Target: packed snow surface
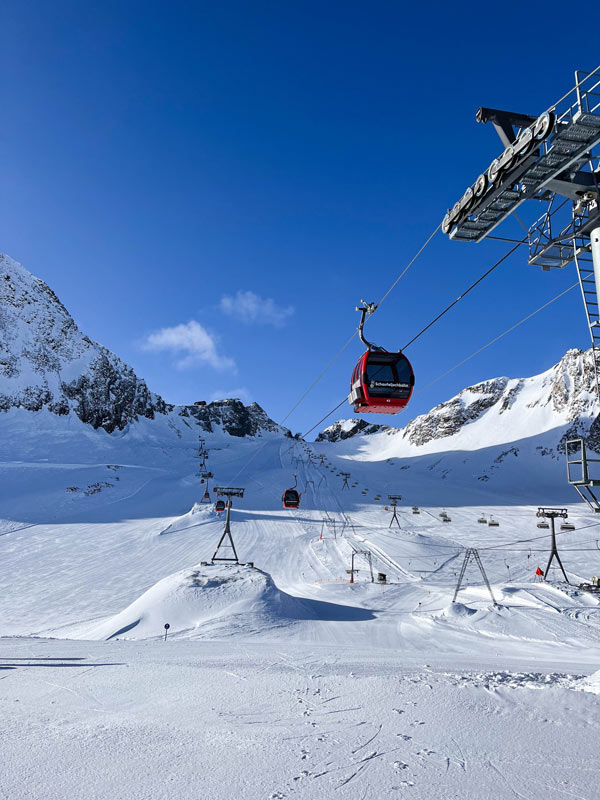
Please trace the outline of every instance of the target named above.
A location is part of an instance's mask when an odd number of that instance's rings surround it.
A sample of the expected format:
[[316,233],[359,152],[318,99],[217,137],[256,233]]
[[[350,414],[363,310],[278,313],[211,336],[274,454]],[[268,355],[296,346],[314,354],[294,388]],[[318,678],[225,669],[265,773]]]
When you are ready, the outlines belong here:
[[[305,445],[274,433],[259,439],[240,439],[219,431],[204,435],[214,484],[244,486],[244,498],[234,500],[230,525],[241,564],[210,563],[225,521],[202,497],[195,443],[145,419],[136,425],[155,427],[151,438],[139,427],[120,436],[92,430],[77,419],[13,409],[4,418],[21,434],[5,437],[3,518],[0,523],[1,579],[0,697],[5,712],[1,791],[8,798],[151,798],[244,797],[252,800],[391,797],[556,800],[569,796],[587,798],[600,777],[597,759],[598,669],[600,662],[600,608],[597,596],[575,588],[597,572],[596,519],[567,493],[551,458],[534,488],[523,479],[531,460],[506,457],[487,481],[464,482],[459,459],[444,479],[433,460],[401,470],[407,460],[370,459],[363,440]],[[533,581],[536,565],[546,566],[548,532],[536,528],[535,499],[565,501],[577,531],[559,534],[571,586],[553,569],[546,584]],[[479,546],[496,605],[473,565],[455,604],[452,599],[466,544]],[[282,510],[280,497],[296,472],[303,497],[298,511]],[[388,493],[402,494],[396,526],[385,506]],[[339,471],[350,471],[350,489],[344,489]],[[498,528],[477,522],[483,517],[500,522]],[[347,575],[354,551],[354,583]]]

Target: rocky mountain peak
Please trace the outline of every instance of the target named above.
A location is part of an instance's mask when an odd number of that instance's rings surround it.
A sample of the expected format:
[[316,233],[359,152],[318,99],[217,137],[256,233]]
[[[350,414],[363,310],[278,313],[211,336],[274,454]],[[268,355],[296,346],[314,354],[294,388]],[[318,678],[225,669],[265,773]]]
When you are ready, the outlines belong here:
[[[590,446],[597,451],[600,447],[600,424],[597,419],[600,409],[595,387],[595,375],[592,351],[568,350],[560,361],[544,373],[528,378],[493,378],[465,388],[455,396],[410,421],[404,428],[370,425],[364,419],[338,421],[318,435],[318,441],[339,441],[353,436],[384,432],[403,441],[411,448],[431,447],[439,442],[442,447],[464,446],[469,449],[476,445],[482,446],[502,441],[508,442],[554,429],[562,431],[556,443],[559,453],[564,447],[563,439],[581,435],[586,437]],[[456,437],[456,444],[450,444],[451,437]]]
[[238,437],[261,435],[262,431],[282,433],[287,436],[291,436],[291,432],[274,422],[255,401],[246,407],[238,398],[233,398],[211,402],[207,404],[201,401],[189,406],[183,406],[179,412],[182,417],[192,417],[207,432],[213,432],[217,426],[230,435]]
[[167,408],[162,398],[150,392],[145,382],[137,377],[131,368],[105,348],[91,340],[80,331],[74,320],[49,286],[6,255],[0,255],[0,411],[18,406],[32,412],[45,408],[58,415],[65,415],[72,411],[84,422],[107,431],[121,430],[130,422],[141,417],[153,418],[156,413],[165,413]]
[[288,430],[279,426],[255,402],[246,407],[238,398],[182,407],[169,405],[157,394],[150,391],[145,381],[137,376],[132,368],[107,349],[83,334],[67,310],[49,286],[7,255],[0,254],[0,412],[17,407],[34,413],[43,409],[60,416],[73,413],[83,422],[111,433],[143,418],[167,417],[171,428],[176,431],[178,418],[193,418],[202,429],[209,432],[218,427],[232,436],[258,436],[265,430],[290,435]]
[[338,420],[319,433],[316,439],[317,442],[325,441],[334,442],[346,440],[360,434],[366,435],[386,430],[391,430],[388,426],[369,423],[364,419],[354,419]]

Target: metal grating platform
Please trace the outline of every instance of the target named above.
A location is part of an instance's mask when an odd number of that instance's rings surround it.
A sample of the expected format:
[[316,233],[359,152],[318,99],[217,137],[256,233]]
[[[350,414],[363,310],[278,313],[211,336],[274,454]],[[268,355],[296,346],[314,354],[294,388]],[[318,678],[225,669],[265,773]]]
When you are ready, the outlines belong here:
[[568,114],[558,119],[553,136],[540,148],[537,159],[515,178],[514,174],[509,175],[510,184],[491,192],[489,198],[480,205],[476,214],[458,224],[450,234],[450,238],[455,240],[480,242],[486,236],[523,202],[540,194],[546,185],[586,155],[589,151],[600,143],[600,114],[578,111],[570,118]]

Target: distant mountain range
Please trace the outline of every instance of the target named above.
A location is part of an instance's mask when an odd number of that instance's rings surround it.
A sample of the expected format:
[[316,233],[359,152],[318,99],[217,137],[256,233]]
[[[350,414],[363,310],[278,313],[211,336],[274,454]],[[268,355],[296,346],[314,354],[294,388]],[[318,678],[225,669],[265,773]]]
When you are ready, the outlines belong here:
[[494,378],[466,388],[455,396],[412,420],[403,429],[371,424],[364,419],[338,420],[319,434],[318,441],[336,442],[359,436],[382,434],[392,437],[397,449],[407,455],[442,450],[475,449],[529,438],[539,434],[553,432],[553,444],[558,452],[564,452],[564,440],[574,436],[584,436],[593,449],[600,450],[600,405],[596,393],[592,352],[573,349],[567,352],[560,361],[544,373],[528,378]]

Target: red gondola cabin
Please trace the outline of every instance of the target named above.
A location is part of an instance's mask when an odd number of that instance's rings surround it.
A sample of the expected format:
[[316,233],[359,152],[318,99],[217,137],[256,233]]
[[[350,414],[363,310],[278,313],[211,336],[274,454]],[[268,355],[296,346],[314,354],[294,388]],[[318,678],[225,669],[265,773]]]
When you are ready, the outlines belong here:
[[224,501],[222,500],[217,500],[215,506],[215,511],[221,513],[219,512],[224,512],[226,507]]
[[291,488],[284,491],[282,499],[283,508],[298,508],[300,504],[300,495],[296,489]]
[[355,367],[352,375],[348,402],[354,406],[354,413],[374,413],[395,414],[402,410],[409,402],[414,386],[414,375],[410,362],[401,352],[396,353],[369,350],[361,356]]

